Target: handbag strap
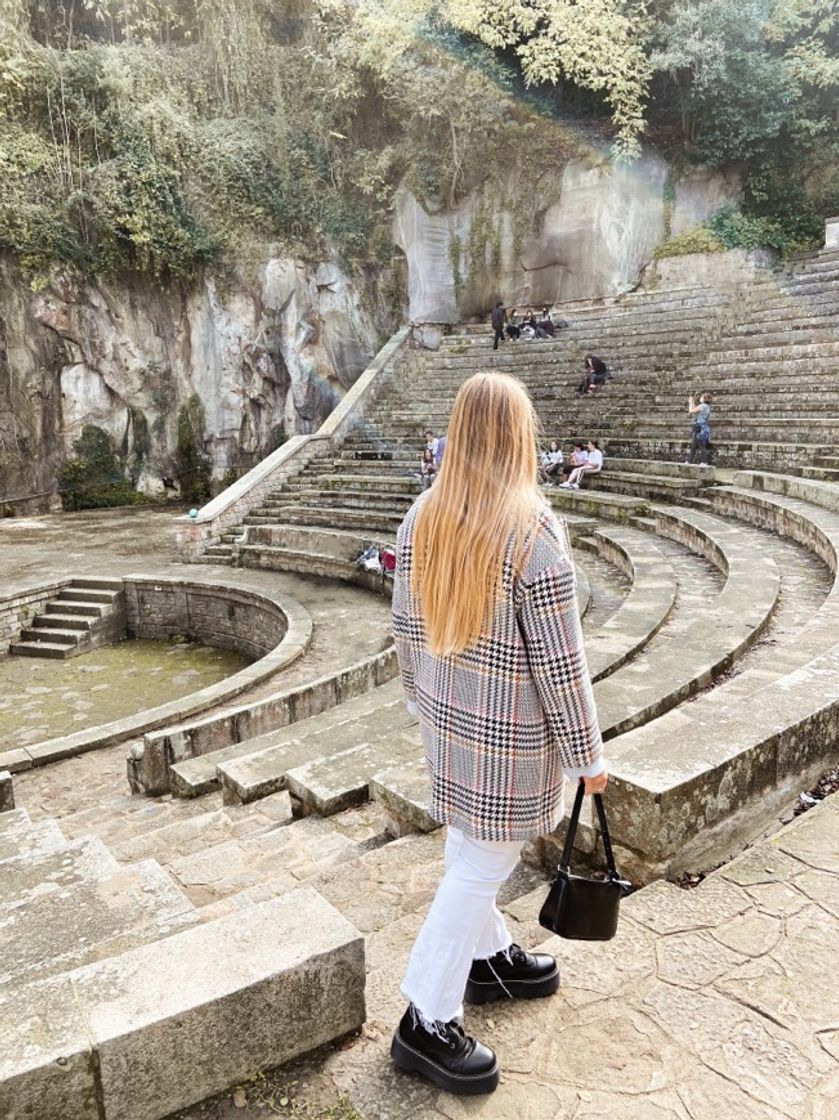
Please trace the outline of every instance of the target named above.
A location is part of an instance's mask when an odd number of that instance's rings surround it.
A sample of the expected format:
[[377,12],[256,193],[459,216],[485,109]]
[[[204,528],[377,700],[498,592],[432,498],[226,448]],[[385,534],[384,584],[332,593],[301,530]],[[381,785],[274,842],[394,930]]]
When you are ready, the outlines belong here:
[[[560,867],[564,872],[569,872],[572,853],[585,791],[584,782],[580,779],[577,789],[574,803],[568,826],[560,863]],[[610,838],[602,795],[594,794],[594,802],[598,817],[607,866],[610,877],[617,879],[618,875]]]

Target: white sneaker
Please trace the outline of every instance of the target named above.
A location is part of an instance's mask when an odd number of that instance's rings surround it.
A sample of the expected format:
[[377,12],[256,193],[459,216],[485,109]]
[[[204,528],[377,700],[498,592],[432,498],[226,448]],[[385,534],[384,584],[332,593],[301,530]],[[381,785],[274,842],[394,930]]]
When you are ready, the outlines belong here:
[[570,488],[577,490],[579,490],[580,486],[579,483],[572,483],[574,484],[569,484]]
[[572,488],[572,484],[571,484],[567,482],[563,482],[560,486],[559,488]]

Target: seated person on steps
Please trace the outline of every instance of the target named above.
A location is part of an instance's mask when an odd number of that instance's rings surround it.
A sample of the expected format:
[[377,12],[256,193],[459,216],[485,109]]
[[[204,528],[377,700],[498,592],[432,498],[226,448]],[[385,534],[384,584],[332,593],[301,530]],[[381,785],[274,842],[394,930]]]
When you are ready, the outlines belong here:
[[529,340],[537,337],[537,328],[538,324],[534,313],[532,309],[528,308],[525,313],[521,326],[520,334],[523,339]]
[[507,317],[506,334],[510,340],[519,340],[521,333],[521,326],[516,308],[512,308]]
[[579,489],[580,481],[584,475],[597,473],[601,471],[603,463],[603,454],[599,449],[597,441],[589,440],[587,446],[587,461],[582,465],[573,469],[567,481],[561,484],[563,488]]
[[590,354],[585,356],[585,376],[578,386],[577,392],[584,395],[593,395],[596,388],[605,385],[608,375],[608,370],[604,361],[600,357]]
[[433,453],[430,448],[426,447],[422,454],[420,469],[420,477],[423,490],[428,489],[434,481],[438,470],[438,466]]
[[541,318],[536,325],[536,333],[538,338],[551,338],[555,337],[555,327],[551,316],[549,307],[545,305],[542,310],[542,314]]
[[540,474],[543,482],[552,485],[563,464],[563,454],[556,440],[551,440],[548,450],[540,452]]
[[580,467],[588,461],[588,454],[582,442],[575,442],[568,457],[561,468],[561,472],[565,482],[576,467]]

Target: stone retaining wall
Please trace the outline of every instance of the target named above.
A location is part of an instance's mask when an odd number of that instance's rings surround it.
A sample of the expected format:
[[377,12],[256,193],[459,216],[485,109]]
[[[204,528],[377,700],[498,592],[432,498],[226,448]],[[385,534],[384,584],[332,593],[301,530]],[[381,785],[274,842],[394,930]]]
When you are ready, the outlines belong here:
[[8,652],[9,647],[35,615],[39,613],[47,602],[52,599],[71,582],[69,578],[30,588],[13,590],[0,599],[0,655]]
[[216,647],[235,650],[254,659],[262,657],[279,644],[287,633],[288,621],[280,603],[241,589],[220,584],[200,584],[183,580],[165,582],[129,576],[125,582],[129,638],[166,640],[179,635]]
[[[180,634],[212,644],[238,650],[257,659],[250,665],[227,678],[178,699],[99,726],[29,746],[0,752],[0,770],[17,772],[137,737],[149,730],[182,721],[235,698],[285,668],[305,652],[311,638],[312,621],[308,611],[293,599],[277,595],[270,596],[230,583],[215,583],[132,575],[124,578],[130,637],[164,639]],[[49,598],[70,581],[47,585]],[[47,589],[41,587],[31,590],[35,596]]]

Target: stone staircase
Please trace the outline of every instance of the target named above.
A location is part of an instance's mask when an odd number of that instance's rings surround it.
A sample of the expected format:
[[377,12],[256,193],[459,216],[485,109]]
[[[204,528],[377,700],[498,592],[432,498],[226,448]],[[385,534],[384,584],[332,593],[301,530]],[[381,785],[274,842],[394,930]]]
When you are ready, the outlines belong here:
[[[319,840],[306,869],[266,868],[265,877],[282,878],[260,900],[249,899],[246,923],[234,906],[223,912],[191,901],[188,888],[154,859],[137,854],[162,847],[139,831],[125,851],[88,833],[69,840],[54,820],[31,821],[23,809],[0,813],[0,1115],[9,1120],[38,1116],[48,1120],[152,1120],[210,1095],[236,1079],[250,1077],[268,1060],[276,1064],[357,1028],[364,1020],[364,947],[359,932],[305,881],[356,847],[351,840],[332,848],[311,832],[298,840],[300,854]],[[273,836],[293,838],[265,813],[261,843],[267,860],[291,852],[290,844],[269,844]],[[233,865],[227,865],[227,895],[237,890]]]
[[[444,431],[457,388],[477,369],[501,369],[519,375],[532,394],[546,439],[598,438],[608,457],[603,475],[585,483],[592,490],[648,499],[691,503],[714,478],[680,468],[689,443],[686,400],[689,393],[707,389],[715,395],[713,429],[717,464],[787,470],[824,478],[839,478],[835,449],[839,434],[839,253],[824,250],[787,272],[767,273],[750,287],[734,292],[701,288],[633,293],[608,303],[570,305],[562,312],[570,324],[553,340],[509,342],[493,352],[488,328],[470,324],[444,337],[440,351],[407,355],[357,429],[339,447],[317,458],[272,493],[205,554],[208,561],[277,564],[304,570],[313,557],[320,574],[346,575],[361,545],[389,540],[419,488],[417,462],[425,428]],[[575,391],[587,352],[601,353],[616,376],[591,398],[580,398]]]
[[9,652],[14,656],[42,657],[63,660],[80,654],[102,645],[111,644],[126,637],[125,599],[122,580],[115,579],[75,578],[51,600],[45,604],[43,612],[36,614],[27,627],[22,630],[19,640],[12,643]]

